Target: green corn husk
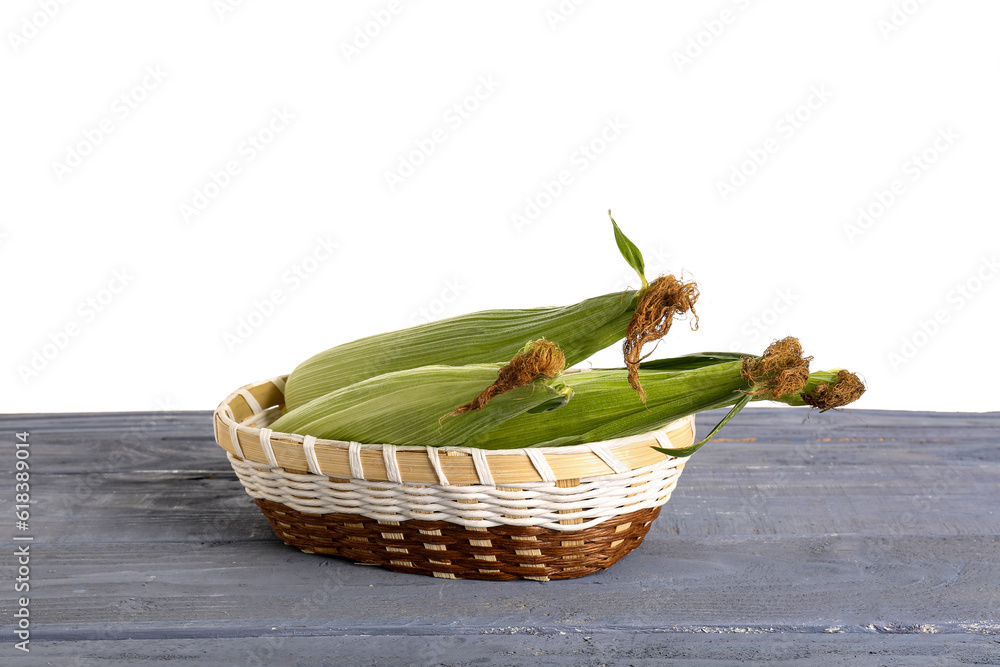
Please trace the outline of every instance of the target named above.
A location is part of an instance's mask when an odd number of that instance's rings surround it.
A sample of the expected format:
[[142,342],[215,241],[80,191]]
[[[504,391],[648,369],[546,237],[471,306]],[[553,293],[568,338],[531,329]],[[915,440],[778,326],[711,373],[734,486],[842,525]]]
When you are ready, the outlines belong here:
[[[317,398],[365,379],[400,370],[431,365],[458,365],[507,362],[528,341],[544,338],[559,344],[570,366],[578,363],[625,337],[636,308],[655,308],[661,305],[641,303],[641,297],[659,282],[647,283],[641,252],[621,231],[612,218],[615,239],[620,253],[642,280],[642,288],[603,295],[562,307],[482,311],[365,338],[334,347],[311,357],[294,369],[287,379],[285,390],[286,412],[292,411]],[[647,339],[659,338],[669,327],[669,318],[653,334],[647,333]],[[680,314],[687,306],[671,304],[674,314]],[[671,283],[681,284],[668,275]],[[685,287],[695,291],[692,283]]]
[[429,366],[393,372],[366,379],[318,398],[285,414],[269,426],[276,431],[339,440],[381,444],[444,446],[459,445],[511,418],[529,411],[551,409],[564,404],[572,393],[559,378],[552,380],[542,379],[492,398],[487,409],[460,414],[448,415],[456,406],[462,404],[496,379],[501,364],[481,364],[461,366]]
[[565,373],[561,379],[573,391],[573,397],[567,404],[550,413],[516,416],[467,442],[468,446],[489,449],[505,449],[542,446],[567,446],[644,433],[686,415],[735,404],[751,386],[741,375],[742,361],[729,359],[727,355],[690,355],[654,363],[660,368],[640,370],[640,379],[647,392],[646,405],[637,400],[629,385],[626,369],[601,369]]
[[637,302],[637,291],[629,290],[596,297],[565,307],[482,311],[356,340],[324,351],[306,360],[290,373],[285,389],[286,411],[292,411],[321,396],[368,378],[396,371],[431,365],[456,366],[507,361],[525,345],[526,341],[542,338],[558,342],[566,357],[567,365],[573,365],[622,339]]
[[529,384],[493,397],[484,408],[459,415],[453,410],[495,380],[502,365],[432,366],[387,373],[330,393],[286,414],[270,426],[273,430],[332,439],[400,445],[463,446],[493,449],[573,445],[644,433],[686,415],[730,405],[733,409],[702,441],[682,450],[659,450],[675,456],[688,456],[707,442],[751,400],[773,400],[792,405],[815,405],[809,397],[839,385],[843,370],[813,372],[800,388],[779,397],[765,392],[746,377],[747,360],[760,360],[755,354],[701,353],[643,363],[638,374],[649,392],[646,404],[639,402],[629,384],[627,369],[602,369],[566,372],[551,379],[538,378]]
[[751,401],[767,399],[795,406],[810,406],[830,409],[814,398],[819,393],[837,388],[846,374],[849,378],[841,388],[849,389],[850,397],[840,396],[838,406],[856,399],[865,389],[854,375],[840,369],[810,373],[803,387],[776,397],[745,378],[746,360],[761,360],[757,355],[722,353],[700,353],[641,364],[639,374],[648,396],[645,406],[636,402],[628,390],[627,373],[623,368],[564,373],[563,380],[573,393],[573,399],[551,414],[525,415],[513,418],[468,442],[468,446],[490,449],[573,445],[644,433],[686,415],[726,406],[733,406],[729,414],[701,441],[683,450],[659,450],[672,455],[687,456],[709,441],[721,428]]
[[784,401],[794,406],[805,405],[818,409],[822,412],[843,407],[855,401],[865,393],[866,388],[862,380],[856,375],[844,369],[834,369],[830,371],[817,372],[811,375],[802,391]]
[[792,406],[796,406],[800,407],[809,405],[802,396],[813,392],[819,387],[824,385],[828,386],[834,384],[838,379],[839,373],[844,369],[834,369],[826,371],[815,371],[811,373],[809,379],[801,392],[785,397],[782,402]]
[[694,370],[719,363],[740,362],[746,357],[754,359],[760,359],[758,355],[743,353],[715,352],[702,352],[700,353],[693,353],[677,357],[661,359],[640,363],[639,370],[654,371],[675,371]]

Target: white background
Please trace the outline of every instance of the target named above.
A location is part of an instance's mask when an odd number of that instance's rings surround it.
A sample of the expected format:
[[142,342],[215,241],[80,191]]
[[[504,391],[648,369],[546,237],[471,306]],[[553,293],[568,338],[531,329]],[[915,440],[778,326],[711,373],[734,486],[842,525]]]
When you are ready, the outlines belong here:
[[[561,305],[638,283],[614,247],[607,209],[645,253],[649,275],[682,271],[701,285],[699,332],[678,324],[655,355],[734,349],[760,353],[773,338],[796,334],[819,369],[841,366],[857,371],[870,385],[858,409],[997,410],[998,249],[997,192],[1000,103],[1000,4],[993,2],[619,2],[244,2],[8,2],[1,13],[0,258],[4,315],[1,412],[210,409],[244,383],[288,372],[301,360],[332,345],[418,321],[490,308]],[[544,190],[563,170],[572,181],[552,198]],[[609,349],[595,363],[620,364],[620,352]],[[859,206],[879,214],[858,225]],[[420,164],[398,180],[401,161]],[[226,180],[227,161],[240,171]]]

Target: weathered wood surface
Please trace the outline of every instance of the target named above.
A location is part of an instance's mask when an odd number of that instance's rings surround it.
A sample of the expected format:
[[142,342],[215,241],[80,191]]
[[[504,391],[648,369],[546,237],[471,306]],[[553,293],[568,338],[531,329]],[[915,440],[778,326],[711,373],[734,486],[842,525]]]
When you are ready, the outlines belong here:
[[[156,659],[253,664],[468,665],[714,665],[747,663],[857,665],[1000,664],[1000,413],[977,414],[858,411],[837,414],[761,408],[747,410],[687,465],[675,493],[641,547],[610,570],[580,579],[548,583],[453,581],[395,573],[301,552],[279,543],[214,444],[209,412],[0,416],[3,432],[31,431],[32,510],[31,653],[25,657],[5,642],[3,664],[137,664]],[[9,639],[15,593],[6,584],[0,612]],[[0,493],[13,536],[13,480]],[[16,568],[10,554],[0,564],[9,583]],[[700,416],[701,432],[719,415]],[[12,444],[4,469],[13,468]]]

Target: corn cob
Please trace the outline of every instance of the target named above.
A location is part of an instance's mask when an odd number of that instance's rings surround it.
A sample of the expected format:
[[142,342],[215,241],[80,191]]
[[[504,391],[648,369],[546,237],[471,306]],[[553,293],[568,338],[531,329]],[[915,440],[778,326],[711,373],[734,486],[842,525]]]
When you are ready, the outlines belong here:
[[[641,253],[624,235],[612,218],[616,242],[622,255],[642,279],[642,288],[603,295],[563,307],[482,311],[364,338],[329,349],[310,358],[295,368],[288,378],[285,390],[285,411],[290,412],[323,395],[371,377],[400,370],[430,365],[458,365],[503,362],[509,359],[530,340],[544,338],[559,343],[569,365],[576,364],[625,337],[624,351],[632,376],[637,369],[643,345],[666,334],[675,316],[691,311],[698,294],[695,283],[683,283],[669,274],[647,283]],[[635,380],[632,385],[642,396],[641,387]]]
[[[507,365],[487,364],[456,366],[429,366],[392,372],[364,380],[318,398],[283,415],[270,426],[273,430],[332,439],[381,444],[411,444],[437,446],[459,445],[506,420],[526,412],[552,409],[563,405],[572,393],[558,377],[566,362],[558,347],[544,340],[530,342]],[[491,383],[498,388],[478,403],[474,401],[448,413],[456,405]],[[489,401],[489,410],[479,409]]]
[[[773,342],[762,356],[721,353],[694,354],[642,364],[638,375],[649,391],[645,406],[634,398],[627,368],[560,372],[564,362],[562,356],[549,354],[556,348],[545,340],[528,344],[508,365],[431,366],[394,372],[365,380],[319,398],[283,416],[271,426],[273,430],[334,439],[403,445],[453,446],[462,445],[491,449],[571,445],[642,433],[689,414],[729,405],[735,407],[706,438],[685,450],[662,450],[669,454],[687,456],[706,442],[750,401],[766,399],[830,409],[855,399],[865,388],[847,371],[802,374],[808,363],[795,338]],[[477,394],[475,398],[456,409],[451,408]]]
[[563,380],[572,392],[572,400],[552,413],[516,416],[469,441],[468,446],[489,449],[572,445],[644,433],[686,415],[724,406],[735,406],[732,412],[704,439],[684,452],[663,450],[674,455],[688,455],[706,442],[751,400],[774,400],[793,405],[816,404],[816,396],[839,395],[839,402],[829,399],[825,409],[841,406],[860,396],[864,388],[854,375],[842,370],[845,375],[828,372],[809,374],[807,368],[809,358],[802,355],[796,339],[783,339],[772,344],[763,356],[708,353],[651,362],[640,367],[639,378],[649,393],[646,404],[637,403],[628,389],[628,373],[623,368],[564,373]]
[[491,401],[489,409],[440,418],[497,377],[498,364],[478,364],[462,366],[429,366],[393,372],[367,379],[320,397],[282,416],[269,427],[276,431],[340,440],[381,444],[411,444],[437,446],[459,445],[470,440],[480,433],[520,413],[564,403],[568,392],[562,382],[541,381],[509,391]]
[[688,414],[735,404],[750,385],[741,376],[742,362],[738,360],[711,364],[688,370],[639,370],[639,378],[648,391],[646,404],[637,401],[629,385],[626,369],[591,370],[564,374],[562,380],[573,391],[573,397],[566,405],[550,413],[515,417],[467,442],[468,446],[489,449],[506,449],[533,446],[559,446],[580,444],[647,432]]
[[368,378],[390,372],[430,365],[458,366],[467,364],[504,362],[512,357],[530,340],[545,338],[559,343],[569,365],[576,364],[622,338],[636,304],[637,292],[629,290],[596,297],[565,307],[485,311],[459,316],[393,332],[372,336],[343,344],[311,357],[294,369],[288,378],[285,390],[286,411],[292,411],[320,396]]
[[807,405],[818,409],[822,412],[844,406],[858,399],[865,392],[865,386],[856,375],[844,369],[835,369],[828,371],[821,371],[812,373],[806,385],[801,392],[784,397],[781,401],[793,406],[803,406]]

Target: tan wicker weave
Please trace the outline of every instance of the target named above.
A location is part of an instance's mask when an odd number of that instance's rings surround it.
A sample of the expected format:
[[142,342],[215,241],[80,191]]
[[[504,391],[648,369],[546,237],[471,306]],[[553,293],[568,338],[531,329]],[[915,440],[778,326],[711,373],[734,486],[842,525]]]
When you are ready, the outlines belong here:
[[460,447],[441,448],[350,443],[273,432],[266,427],[280,415],[285,377],[241,387],[221,404],[215,414],[215,436],[249,495],[254,498],[280,539],[304,551],[339,556],[396,570],[450,578],[509,579],[522,578],[543,580],[581,576],[610,566],[638,545],[672,492],[686,460],[658,454],[651,446],[680,448],[694,441],[693,415],[646,434],[585,445],[493,451]]

